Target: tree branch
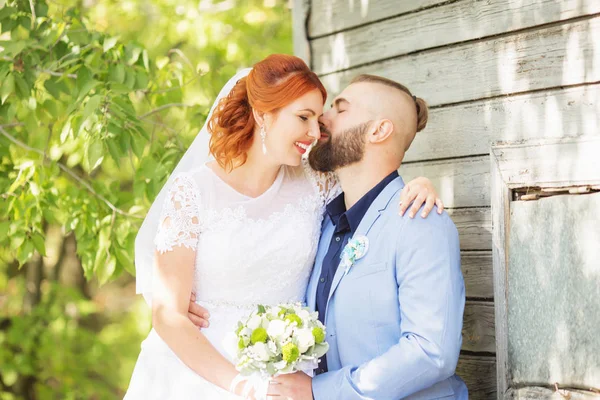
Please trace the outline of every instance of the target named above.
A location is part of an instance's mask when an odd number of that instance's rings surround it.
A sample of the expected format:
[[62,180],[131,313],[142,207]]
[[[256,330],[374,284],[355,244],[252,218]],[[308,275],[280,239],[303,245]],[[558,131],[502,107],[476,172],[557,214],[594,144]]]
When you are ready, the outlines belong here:
[[164,93],[181,89],[187,86],[196,80],[197,80],[200,75],[197,75],[193,78],[192,78],[186,82],[182,85],[177,86],[169,88],[155,90],[155,91],[146,90],[142,90],[143,93],[148,94],[155,94]]
[[64,264],[67,252],[67,242],[72,234],[71,232],[65,236],[63,236],[59,252],[58,258],[56,262],[53,267],[52,274],[52,280],[58,282],[60,278],[61,271]]
[[196,72],[194,66],[191,62],[186,56],[180,49],[175,48],[168,51],[168,55],[170,55],[173,53],[174,53],[178,54],[181,58],[185,60],[192,70],[192,71]]
[[[56,162],[59,168],[88,190],[91,194],[103,202],[114,212],[124,216],[139,219],[143,219],[144,217],[128,213],[120,209],[114,205],[106,198],[102,195],[96,192],[93,187],[65,165],[59,162]],[[36,153],[44,157],[46,157],[45,153],[39,149],[33,148],[22,142],[11,135],[0,125],[0,133],[22,148]]]
[[16,122],[17,123],[12,123],[1,125],[0,124],[0,128],[9,128],[19,126],[25,126],[23,125],[25,124]]
[[66,76],[70,78],[74,79],[78,78],[76,74],[66,74],[54,71],[43,69],[36,69],[41,72],[46,73],[52,76],[59,77]]
[[143,119],[148,117],[149,116],[159,112],[165,109],[175,107],[194,107],[193,105],[189,105],[181,103],[169,103],[171,104],[166,104],[148,112],[140,116],[139,119]]
[[[73,53],[69,52],[66,54],[58,60],[54,62],[53,61],[53,65],[58,66],[62,63],[62,61],[68,58],[73,56]],[[49,50],[49,51],[53,49],[67,33],[69,31],[65,28],[59,37]],[[79,51],[79,56],[82,56],[84,51],[91,47],[93,47],[93,43],[83,46]],[[46,53],[45,59],[46,58],[49,53]]]
[[41,150],[33,148],[15,138],[7,132],[4,128],[6,126],[15,125],[11,124],[7,124],[9,125],[0,125],[0,133],[1,133],[10,140],[14,143],[23,148],[29,151],[32,151],[37,153],[45,157],[45,155]]
[[145,122],[163,128],[171,133],[178,133],[178,131],[176,129],[172,128],[165,124],[152,120],[146,120],[142,122]]
[[29,3],[32,15],[31,18],[31,30],[34,30],[35,26],[36,15],[35,8],[33,1],[34,0],[29,0]]

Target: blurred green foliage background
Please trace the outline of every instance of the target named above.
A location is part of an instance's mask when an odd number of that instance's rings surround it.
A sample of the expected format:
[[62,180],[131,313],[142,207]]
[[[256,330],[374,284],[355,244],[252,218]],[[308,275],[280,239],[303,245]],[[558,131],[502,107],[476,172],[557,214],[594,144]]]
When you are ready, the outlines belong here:
[[135,235],[148,208],[173,168],[203,124],[209,108],[221,87],[239,68],[247,67],[272,53],[292,53],[291,10],[285,0],[45,0],[0,0],[0,399],[114,399],[123,397],[142,341],[150,328],[150,313],[141,296],[135,296],[133,249]]

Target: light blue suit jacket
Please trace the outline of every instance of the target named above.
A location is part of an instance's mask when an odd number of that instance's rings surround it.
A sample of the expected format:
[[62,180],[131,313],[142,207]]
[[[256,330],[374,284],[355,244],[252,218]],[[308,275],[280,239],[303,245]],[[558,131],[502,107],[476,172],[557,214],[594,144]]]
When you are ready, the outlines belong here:
[[[403,217],[398,214],[400,192],[404,184],[399,176],[380,193],[363,218],[354,236],[366,235],[369,241],[369,248],[364,257],[356,261],[345,277],[343,268],[338,268],[332,283],[325,318],[329,348],[327,355],[328,372],[316,376],[312,381],[315,400],[390,399],[468,399],[467,389],[463,381],[454,374],[462,342],[461,330],[465,299],[464,284],[461,271],[458,232],[448,215],[432,212],[426,219]],[[322,267],[334,230],[332,220],[326,214],[315,264],[307,291],[307,305],[315,310],[316,290]]]

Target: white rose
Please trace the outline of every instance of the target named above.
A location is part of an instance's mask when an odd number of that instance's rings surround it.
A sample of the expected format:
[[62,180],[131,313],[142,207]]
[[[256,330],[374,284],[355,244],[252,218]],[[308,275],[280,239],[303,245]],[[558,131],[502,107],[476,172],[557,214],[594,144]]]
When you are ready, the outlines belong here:
[[312,346],[315,344],[314,337],[311,330],[306,329],[298,330],[296,338],[299,350],[301,354],[305,352]]
[[277,317],[281,309],[279,306],[274,306],[269,310],[269,314],[274,317]]
[[259,360],[264,361],[268,361],[270,358],[270,356],[266,346],[265,343],[259,342],[255,344],[254,344],[252,348],[253,348],[253,353],[256,355]]
[[310,317],[310,315],[309,311],[302,309],[301,310],[297,312],[297,314],[303,321],[307,321]]
[[253,330],[247,327],[244,327],[240,333],[240,335],[248,337],[252,336],[251,335]]
[[262,322],[262,321],[261,317],[257,315],[253,315],[249,320],[247,324],[247,327],[252,330],[254,330],[260,326]]
[[270,323],[270,321],[267,317],[267,314],[263,314],[262,318],[262,322],[261,327],[265,329],[267,329]]
[[285,332],[286,328],[286,324],[284,321],[278,320],[274,320],[269,323],[269,325],[267,329],[267,334],[272,337],[275,338],[280,338]]
[[287,338],[291,336],[296,328],[295,329],[295,324],[294,326],[288,325],[286,325],[286,329],[284,333],[281,338],[282,340]]

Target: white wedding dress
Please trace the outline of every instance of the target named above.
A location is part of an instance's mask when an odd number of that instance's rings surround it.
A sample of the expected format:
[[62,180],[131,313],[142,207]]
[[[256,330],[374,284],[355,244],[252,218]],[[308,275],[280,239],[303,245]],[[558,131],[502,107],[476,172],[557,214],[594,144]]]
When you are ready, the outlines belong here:
[[[324,206],[328,200],[340,192],[333,176],[318,174],[311,170],[304,159],[302,167],[282,167],[273,185],[261,196],[253,198],[241,194],[225,183],[206,165],[185,173],[178,174],[163,205],[161,220],[171,217],[167,228],[161,223],[154,242],[158,251],[169,251],[180,244],[197,250],[193,287],[199,303],[210,311],[210,327],[201,331],[216,349],[231,360],[223,345],[224,336],[235,329],[238,321],[246,317],[259,304],[271,305],[293,301],[305,301],[305,292],[317,249]],[[125,400],[171,399],[175,400],[194,399],[241,399],[204,379],[184,364],[153,329],[143,343]]]

